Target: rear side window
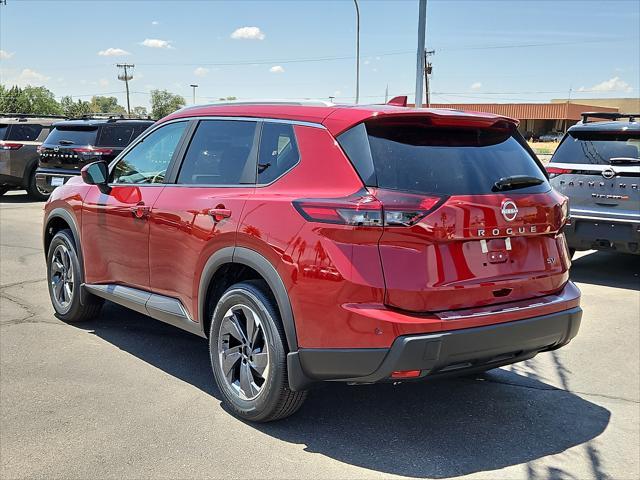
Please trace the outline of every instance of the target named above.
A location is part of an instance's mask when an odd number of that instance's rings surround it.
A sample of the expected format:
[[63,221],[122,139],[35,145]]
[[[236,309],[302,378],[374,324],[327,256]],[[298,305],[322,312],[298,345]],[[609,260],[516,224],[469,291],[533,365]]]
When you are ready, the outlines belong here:
[[640,159],[640,136],[639,132],[631,133],[618,133],[614,134],[586,132],[570,132],[557,149],[552,159],[552,163],[590,164],[603,165],[609,165],[611,159]]
[[297,164],[300,158],[293,126],[289,124],[273,123],[265,122],[263,126],[260,143],[258,165],[258,184],[265,184],[270,183],[278,178]]
[[180,184],[217,185],[235,185],[255,182],[255,155],[252,155],[257,123],[252,121],[205,120],[200,122],[194,134],[186,153],[177,181]]
[[35,141],[38,137],[43,128],[42,125],[36,124],[21,124],[17,123],[10,126],[6,140],[23,141]]
[[97,132],[98,128],[96,127],[60,126],[56,126],[49,135],[46,140],[46,144],[65,145],[95,145],[96,143]]
[[97,141],[97,146],[112,147],[124,147],[130,143],[134,128],[132,125],[119,125],[105,125],[100,128],[100,132]]
[[[434,127],[419,121],[379,121],[366,123],[364,130],[360,125],[360,138],[343,134],[338,137],[339,142],[353,163],[365,184],[387,189],[444,195],[491,194],[496,181],[504,177],[522,175],[540,179],[541,184],[513,190],[519,193],[545,192],[550,188],[545,176],[536,162],[509,130],[495,129]],[[369,148],[365,148],[365,133]]]
[[5,140],[5,137],[6,133],[8,130],[9,125],[5,124],[0,124],[0,140]]

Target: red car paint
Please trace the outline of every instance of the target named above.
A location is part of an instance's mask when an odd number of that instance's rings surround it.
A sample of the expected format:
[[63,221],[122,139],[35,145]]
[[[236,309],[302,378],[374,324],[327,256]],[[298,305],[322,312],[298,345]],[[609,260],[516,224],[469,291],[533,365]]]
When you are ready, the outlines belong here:
[[[488,114],[382,106],[360,107],[264,105],[203,106],[184,109],[160,121],[164,123],[180,118],[209,117],[240,117],[293,120],[301,162],[269,186],[189,187],[167,184],[145,186],[116,185],[108,195],[75,179],[55,191],[45,208],[48,213],[57,208],[67,209],[79,225],[86,283],[119,283],[179,299],[194,322],[201,322],[199,288],[203,268],[212,254],[224,247],[242,247],[258,252],[275,268],[285,286],[293,313],[299,348],[366,348],[389,347],[398,336],[489,325],[567,310],[579,305],[580,292],[567,280],[570,262],[562,236],[564,197],[554,192],[521,195],[517,190],[489,195],[455,195],[430,201],[423,208],[435,208],[415,224],[405,227],[358,226],[308,221],[295,206],[306,199],[350,199],[363,190],[363,182],[338,143],[335,136],[362,122],[380,118],[420,118],[432,125],[484,128],[513,125],[513,120]],[[500,211],[505,200],[516,201],[520,214],[515,222],[506,221]],[[385,190],[368,189],[372,208],[395,195]],[[302,122],[320,123],[325,129],[305,126]],[[212,215],[211,208],[222,214]]]

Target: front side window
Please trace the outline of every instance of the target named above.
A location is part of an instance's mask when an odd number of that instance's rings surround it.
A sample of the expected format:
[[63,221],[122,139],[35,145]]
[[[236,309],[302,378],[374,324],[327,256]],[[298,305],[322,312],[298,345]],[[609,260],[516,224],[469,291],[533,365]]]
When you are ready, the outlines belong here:
[[282,175],[298,163],[300,157],[294,132],[293,126],[289,124],[265,122],[263,126],[259,151],[258,168],[258,184],[265,184],[270,183]]
[[206,185],[235,185],[255,182],[255,161],[252,153],[257,124],[253,121],[215,120],[206,120],[200,122],[187,150],[177,181],[178,184]]
[[168,124],[154,131],[131,149],[115,166],[112,176],[112,182],[122,184],[148,184],[163,183],[167,169],[187,125],[187,121]]

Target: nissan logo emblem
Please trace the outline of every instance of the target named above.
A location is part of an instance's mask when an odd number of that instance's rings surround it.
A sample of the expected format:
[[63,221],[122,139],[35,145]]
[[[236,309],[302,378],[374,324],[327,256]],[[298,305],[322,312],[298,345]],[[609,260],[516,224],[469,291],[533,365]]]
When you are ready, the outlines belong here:
[[611,179],[615,177],[616,176],[616,172],[612,169],[610,168],[608,168],[602,171],[602,176],[606,179]]
[[505,200],[502,204],[501,208],[501,212],[506,221],[513,221],[516,217],[518,213],[518,209],[515,203],[511,200]]

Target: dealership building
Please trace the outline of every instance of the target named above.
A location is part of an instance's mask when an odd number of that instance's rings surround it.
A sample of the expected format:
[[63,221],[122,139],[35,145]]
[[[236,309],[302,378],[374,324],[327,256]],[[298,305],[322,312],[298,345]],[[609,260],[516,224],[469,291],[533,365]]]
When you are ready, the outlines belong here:
[[520,121],[519,129],[523,134],[527,133],[536,135],[540,135],[555,132],[564,132],[571,126],[580,121],[582,112],[636,113],[640,113],[640,98],[617,98],[613,99],[581,99],[577,100],[555,99],[548,103],[479,103],[447,104],[431,103],[430,108],[449,108],[485,112],[515,118]]

